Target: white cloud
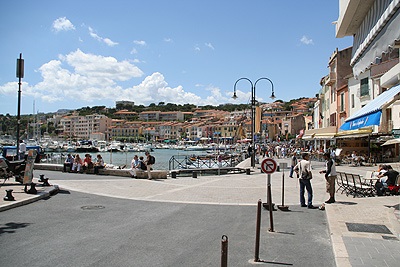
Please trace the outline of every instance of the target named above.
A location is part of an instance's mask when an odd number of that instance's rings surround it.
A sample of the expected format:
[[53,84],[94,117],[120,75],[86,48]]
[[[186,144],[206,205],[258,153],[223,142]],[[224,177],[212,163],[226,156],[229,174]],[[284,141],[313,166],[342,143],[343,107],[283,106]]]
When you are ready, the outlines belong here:
[[[139,104],[147,105],[151,103],[165,102],[181,104],[212,105],[229,102],[232,92],[222,92],[218,87],[212,86],[203,86],[197,83],[196,87],[199,92],[209,91],[209,97],[202,97],[193,92],[189,92],[184,90],[183,86],[179,85],[174,87],[169,86],[162,73],[156,72],[144,78],[141,82],[134,85],[122,86],[121,81],[123,84],[132,83],[138,78],[143,76],[143,72],[131,62],[125,61],[119,61],[115,58],[85,53],[78,49],[66,55],[59,55],[58,59],[52,60],[44,64],[36,71],[40,73],[42,78],[41,82],[34,85],[29,85],[23,82],[23,94],[41,100],[46,103],[64,103],[73,102],[88,105],[95,103],[113,102],[119,100],[129,100]],[[0,86],[0,95],[15,95],[18,87],[17,82],[11,82]]]
[[111,39],[107,38],[100,37],[99,35],[95,33],[95,31],[90,27],[88,27],[89,31],[89,35],[98,41],[101,42],[105,43],[107,45],[112,47],[113,46],[118,45],[118,43],[117,42],[113,42]]
[[53,29],[55,32],[64,31],[75,30],[75,28],[73,24],[65,17],[61,17],[57,19],[53,22]]
[[131,52],[129,53],[132,54],[137,54],[138,52],[136,48],[132,48]]
[[200,47],[197,45],[195,45],[194,48],[195,51],[201,51]]
[[211,43],[205,43],[205,46],[209,47],[210,49],[215,50],[215,49]]
[[300,38],[301,43],[308,45],[312,45],[314,44],[313,40],[308,38],[307,36],[303,35],[301,39]]
[[142,40],[134,40],[133,43],[137,45],[144,46],[146,46],[146,42]]
[[171,43],[173,43],[173,40],[170,38],[164,38],[164,42]]

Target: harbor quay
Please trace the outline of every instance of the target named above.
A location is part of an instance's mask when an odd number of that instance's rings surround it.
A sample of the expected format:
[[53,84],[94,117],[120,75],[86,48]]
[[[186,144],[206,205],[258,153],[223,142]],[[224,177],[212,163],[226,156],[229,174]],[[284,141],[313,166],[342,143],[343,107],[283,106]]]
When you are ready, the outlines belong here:
[[[336,203],[326,205],[324,210],[302,208],[299,204],[299,184],[297,178],[289,178],[289,169],[283,168],[271,174],[271,193],[273,203],[277,206],[283,204],[290,208],[287,212],[279,210],[273,211],[274,232],[269,232],[270,224],[270,212],[263,208],[261,215],[262,219],[261,234],[260,262],[254,263],[254,246],[256,215],[256,208],[259,200],[265,203],[267,199],[267,174],[261,172],[260,166],[256,164],[256,168],[251,168],[250,174],[200,175],[196,178],[189,176],[179,176],[172,178],[150,180],[111,175],[96,175],[73,173],[64,173],[60,171],[34,170],[34,180],[37,184],[38,195],[23,194],[23,186],[7,181],[1,188],[13,189],[16,201],[0,201],[0,210],[3,215],[7,215],[9,208],[22,209],[25,204],[35,205],[36,201],[42,198],[51,196],[48,203],[54,198],[69,198],[68,194],[56,194],[57,190],[79,194],[87,194],[104,198],[110,201],[129,201],[143,205],[161,205],[165,207],[185,206],[192,210],[216,209],[232,220],[245,221],[241,228],[227,229],[214,239],[219,244],[219,238],[226,233],[229,239],[229,252],[228,256],[229,266],[251,266],[255,264],[306,266],[398,266],[400,246],[399,196],[367,197],[356,197],[336,192]],[[325,190],[325,178],[318,172],[324,168],[323,162],[313,162],[313,204],[317,207],[321,205],[329,198]],[[366,167],[355,167],[344,165],[336,167],[338,171],[362,175],[377,168],[376,166]],[[37,181],[40,174],[49,179],[50,187],[42,187]],[[218,256],[219,250],[218,245],[215,254],[209,256],[214,259],[214,264],[194,265],[190,266],[215,266],[219,260]],[[223,219],[217,216],[211,225],[220,230]],[[198,225],[192,231],[214,231],[210,229]],[[240,214],[246,214],[244,219],[232,215],[240,210]],[[277,163],[289,163],[289,159],[276,159]],[[1,216],[2,228],[7,222],[6,216]],[[247,244],[247,249],[239,249],[238,244]],[[185,222],[181,220],[182,227],[190,231]],[[169,266],[161,264],[153,266]],[[393,163],[394,168],[399,167]]]

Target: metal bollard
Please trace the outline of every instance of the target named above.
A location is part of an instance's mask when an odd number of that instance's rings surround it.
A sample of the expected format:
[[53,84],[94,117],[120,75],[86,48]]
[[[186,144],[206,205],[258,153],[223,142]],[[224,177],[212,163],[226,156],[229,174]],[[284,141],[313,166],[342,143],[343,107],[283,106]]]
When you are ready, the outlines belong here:
[[246,171],[246,175],[250,175],[250,168],[247,168]]
[[260,198],[258,201],[257,211],[256,226],[256,233],[255,250],[255,255],[254,262],[259,262],[260,260],[259,255],[260,239],[260,235],[261,217],[261,210],[262,202]]
[[31,183],[31,185],[30,183],[31,187],[28,191],[27,188],[28,185],[26,183],[25,185],[24,192],[28,194],[37,194],[37,191],[35,187],[35,183]]
[[48,181],[50,179],[48,178],[43,178],[42,182],[43,182],[42,186],[51,186]]
[[177,177],[177,173],[174,171],[172,171],[171,174],[171,178],[176,178]]
[[9,190],[4,190],[6,191],[6,195],[3,199],[5,200],[3,201],[15,201],[15,199],[12,195],[12,191],[14,190],[10,189],[7,189]]
[[192,173],[192,178],[197,178],[197,173],[198,172],[194,171]]
[[228,237],[225,235],[222,236],[221,245],[221,267],[227,267],[228,261]]

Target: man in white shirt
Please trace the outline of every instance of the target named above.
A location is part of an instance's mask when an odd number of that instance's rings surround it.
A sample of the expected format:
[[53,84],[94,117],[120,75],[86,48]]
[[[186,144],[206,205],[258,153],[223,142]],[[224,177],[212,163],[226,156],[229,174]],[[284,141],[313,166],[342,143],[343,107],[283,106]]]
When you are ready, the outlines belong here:
[[27,151],[26,145],[23,140],[18,141],[20,142],[19,147],[19,159],[25,159],[26,149]]

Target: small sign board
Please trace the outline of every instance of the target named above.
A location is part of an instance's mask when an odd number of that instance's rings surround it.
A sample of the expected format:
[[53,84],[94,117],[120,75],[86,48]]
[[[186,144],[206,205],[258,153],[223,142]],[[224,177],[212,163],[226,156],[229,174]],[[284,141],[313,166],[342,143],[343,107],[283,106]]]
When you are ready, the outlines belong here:
[[25,170],[23,182],[23,184],[31,184],[33,179],[33,172],[34,164],[37,153],[37,151],[33,149],[32,149],[28,151],[28,153]]
[[275,160],[271,158],[267,158],[263,160],[261,164],[261,168],[264,173],[271,174],[275,172],[277,168],[277,164]]

